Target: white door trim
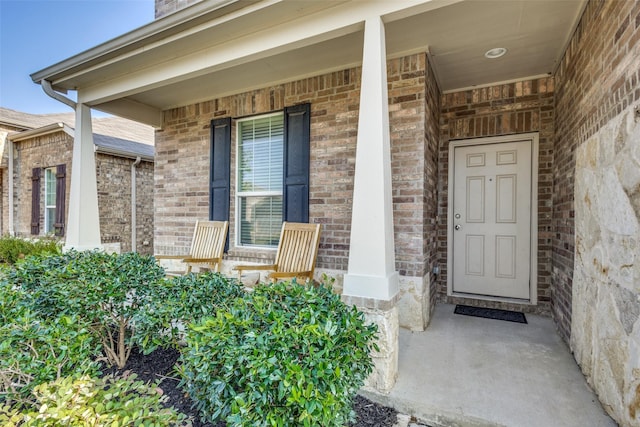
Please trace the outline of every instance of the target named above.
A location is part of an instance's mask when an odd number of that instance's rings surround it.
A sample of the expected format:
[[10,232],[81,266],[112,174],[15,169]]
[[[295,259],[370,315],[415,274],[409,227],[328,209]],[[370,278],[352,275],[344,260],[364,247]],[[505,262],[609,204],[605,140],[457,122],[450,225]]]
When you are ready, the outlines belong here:
[[[538,167],[539,145],[539,136],[537,132],[533,133],[520,134],[492,137],[450,141],[448,163],[449,167],[448,180],[447,249],[447,295],[499,301],[515,302],[537,305],[537,267],[538,245]],[[454,180],[455,164],[454,151],[456,147],[512,142],[531,141],[532,158],[531,173],[531,245],[530,276],[530,300],[526,301],[517,299],[489,297],[459,293],[453,292],[452,274],[453,270],[453,195],[452,184]]]

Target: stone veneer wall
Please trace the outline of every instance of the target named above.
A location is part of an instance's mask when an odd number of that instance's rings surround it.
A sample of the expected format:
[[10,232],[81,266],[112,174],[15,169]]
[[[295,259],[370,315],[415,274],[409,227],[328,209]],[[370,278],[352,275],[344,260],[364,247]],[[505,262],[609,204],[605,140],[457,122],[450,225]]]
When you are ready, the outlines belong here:
[[[131,237],[131,165],[136,160],[99,153],[96,156],[96,168],[101,235],[102,243],[120,243],[120,250],[125,253],[132,250]],[[136,246],[137,252],[148,255],[153,255],[153,162],[143,161],[136,166]]]
[[[281,110],[286,106],[311,102],[310,221],[324,224],[317,263],[319,273],[326,272],[338,276],[337,286],[341,287],[341,275],[347,270],[360,87],[360,68],[353,68],[165,111],[163,129],[156,134],[156,171],[155,178],[156,216],[155,253],[175,254],[188,250],[195,220],[208,218],[208,197],[210,120],[229,116],[235,118]],[[414,314],[422,312],[424,294],[423,290],[429,255],[424,253],[424,208],[427,188],[432,192],[433,181],[425,188],[424,177],[433,173],[434,163],[425,166],[425,132],[434,133],[425,124],[426,55],[418,54],[388,61],[388,72],[395,230],[396,266],[401,275],[402,294],[412,293],[406,297],[407,304],[400,312],[401,325],[422,330],[428,320],[421,315],[414,319]],[[231,151],[230,248],[226,259],[230,261],[264,261],[273,258],[274,252],[237,248],[234,243],[235,227],[235,141]],[[231,136],[235,140],[235,124]]]
[[556,75],[556,139],[554,161],[553,315],[565,340],[569,341],[577,361],[608,412],[622,426],[640,425],[640,354],[638,317],[640,313],[638,209],[638,179],[640,135],[638,131],[640,100],[640,1],[589,1]]
[[575,268],[573,276],[571,345],[576,358],[589,382],[594,388],[607,412],[623,426],[640,425],[640,107],[630,107],[603,127],[579,147],[576,154],[575,193],[575,229],[576,241]]
[[589,1],[556,74],[556,140],[554,157],[553,236],[552,306],[554,318],[565,341],[569,341],[571,327],[572,287],[575,249],[574,240],[574,193],[575,153],[577,148],[609,121],[629,106],[640,101],[640,1]]
[[457,92],[442,95],[441,103],[439,165],[439,179],[440,183],[438,221],[438,257],[441,273],[439,277],[438,300],[450,303],[468,303],[470,298],[447,297],[447,240],[449,144],[451,140],[464,139],[534,132],[539,132],[538,205],[538,282],[537,305],[528,305],[480,300],[471,300],[476,306],[516,310],[544,314],[550,313],[551,283],[551,251],[552,171],[554,124],[554,78],[548,77]]

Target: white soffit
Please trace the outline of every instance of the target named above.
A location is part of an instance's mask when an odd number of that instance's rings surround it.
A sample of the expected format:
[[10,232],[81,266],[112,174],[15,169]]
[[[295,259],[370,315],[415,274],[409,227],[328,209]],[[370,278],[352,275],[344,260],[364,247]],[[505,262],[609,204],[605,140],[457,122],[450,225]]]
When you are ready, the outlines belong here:
[[[553,73],[576,26],[586,1],[582,0],[469,0],[387,24],[387,41],[389,50],[399,50],[404,45],[410,45],[416,36],[422,38],[428,45],[434,67],[443,91],[449,91],[500,82]],[[491,60],[484,56],[485,52],[495,47],[505,47],[509,52],[501,58]]]
[[[200,17],[192,26],[181,25],[182,31],[169,30],[166,38],[155,36],[146,44],[134,43],[120,51],[119,56],[107,56],[63,69],[66,61],[34,75],[45,78],[48,74],[61,89],[84,88],[91,106],[118,114],[127,111],[133,113],[128,117],[156,124],[161,110],[359,65],[362,60],[362,26],[356,24],[363,21],[367,3],[360,1],[269,1],[246,3],[246,8],[236,9],[227,15],[215,15],[208,21]],[[389,10],[388,15],[381,12],[386,23],[387,55],[391,57],[429,50],[441,89],[447,91],[548,74],[554,71],[587,0],[440,0],[391,3],[380,0],[368,3],[376,10]],[[508,48],[506,56],[490,61],[483,53],[494,47]],[[331,22],[336,22],[331,32],[311,36],[310,27],[332,29]],[[250,46],[254,53],[244,57],[234,47]],[[256,51],[265,36],[270,40],[262,52]],[[309,39],[296,39],[294,35],[306,32]],[[300,32],[292,32],[291,27],[300,28]],[[279,33],[286,38],[278,42]],[[72,65],[76,57],[66,60]],[[404,9],[399,5],[414,5]],[[223,62],[215,62],[219,56]],[[172,71],[162,74],[164,69]],[[232,57],[238,52],[237,60]]]

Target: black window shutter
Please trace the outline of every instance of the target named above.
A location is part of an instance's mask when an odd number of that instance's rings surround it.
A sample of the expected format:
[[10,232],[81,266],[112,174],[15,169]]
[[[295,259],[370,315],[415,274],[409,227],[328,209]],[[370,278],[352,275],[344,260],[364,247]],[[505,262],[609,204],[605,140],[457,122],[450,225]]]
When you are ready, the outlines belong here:
[[54,228],[56,236],[64,236],[65,228],[66,193],[66,164],[61,164],[56,166],[56,207]]
[[41,172],[41,168],[34,168],[32,171],[32,200],[31,223],[31,235],[39,235],[40,231],[40,192]]
[[[231,142],[231,118],[216,119],[211,121],[210,169],[210,184],[209,219],[219,221],[229,221],[230,197],[230,164],[231,160],[230,156]],[[225,248],[227,251],[229,239],[227,235],[227,242]]]
[[308,223],[309,219],[309,174],[310,152],[310,104],[301,104],[285,108],[284,125],[284,162],[283,193],[283,221]]

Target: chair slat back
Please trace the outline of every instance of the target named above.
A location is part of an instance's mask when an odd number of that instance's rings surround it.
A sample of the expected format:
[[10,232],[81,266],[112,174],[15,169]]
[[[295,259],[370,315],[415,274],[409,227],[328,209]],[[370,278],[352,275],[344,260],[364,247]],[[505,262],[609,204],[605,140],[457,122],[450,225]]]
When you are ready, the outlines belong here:
[[278,272],[298,272],[311,271],[310,279],[312,278],[315,267],[319,245],[321,224],[315,224],[283,222],[279,246],[275,261]]
[[212,258],[217,257],[221,258],[223,255],[228,225],[228,221],[196,221],[190,254],[194,258]]

